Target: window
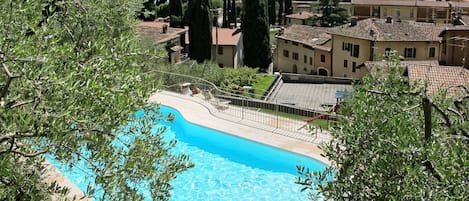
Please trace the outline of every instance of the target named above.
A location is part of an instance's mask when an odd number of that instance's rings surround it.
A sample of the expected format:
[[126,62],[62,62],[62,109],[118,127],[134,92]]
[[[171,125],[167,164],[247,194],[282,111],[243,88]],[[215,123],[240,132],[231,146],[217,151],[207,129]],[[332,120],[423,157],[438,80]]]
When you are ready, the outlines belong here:
[[400,15],[400,10],[396,10],[396,15],[399,19]]
[[352,72],[356,72],[356,62],[352,62]]
[[312,57],[309,57],[309,65],[313,65],[312,62],[313,64],[312,60]]
[[219,67],[223,68],[224,66],[224,64],[220,63],[219,64],[218,63]]
[[404,53],[404,57],[407,58],[415,58],[416,56],[416,48],[405,48]]
[[358,58],[359,56],[359,45],[353,45],[353,49],[352,56]]
[[307,63],[307,57],[308,56],[304,55],[304,63]]
[[288,58],[289,56],[289,51],[287,50],[283,50],[283,56]]
[[348,60],[344,60],[344,68],[347,68],[348,66]]
[[342,49],[345,51],[351,51],[353,45],[354,44],[350,43],[343,42],[342,45]]
[[299,57],[298,53],[294,52],[292,53],[292,57],[294,60],[298,60],[299,58]]
[[218,46],[218,53],[219,55],[223,55],[223,46]]
[[436,51],[435,47],[430,47],[429,50],[429,56],[430,58],[434,58],[436,55]]
[[291,43],[295,46],[298,46],[298,42],[291,41],[293,42]]
[[287,43],[288,45],[288,41],[286,40],[284,40],[286,45]]
[[385,55],[384,53],[385,57],[390,57],[391,55],[391,48],[385,48]]
[[321,55],[320,59],[322,63],[323,62],[324,63],[326,59],[325,56],[326,55]]
[[409,13],[411,19],[412,18],[414,17],[414,10],[412,7],[410,10],[410,15]]

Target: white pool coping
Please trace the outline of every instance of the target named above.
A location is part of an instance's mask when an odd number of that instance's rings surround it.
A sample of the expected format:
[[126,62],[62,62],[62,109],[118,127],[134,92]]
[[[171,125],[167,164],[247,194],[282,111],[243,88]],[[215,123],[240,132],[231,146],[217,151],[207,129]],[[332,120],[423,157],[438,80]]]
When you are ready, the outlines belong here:
[[327,165],[331,163],[324,157],[320,155],[324,152],[316,144],[285,136],[257,128],[253,125],[248,126],[243,124],[236,123],[236,120],[230,121],[225,118],[219,118],[212,113],[212,105],[204,101],[199,98],[175,93],[166,91],[160,91],[149,97],[149,102],[156,103],[174,108],[179,111],[186,120],[192,123],[227,133],[250,140],[306,156],[313,158]]

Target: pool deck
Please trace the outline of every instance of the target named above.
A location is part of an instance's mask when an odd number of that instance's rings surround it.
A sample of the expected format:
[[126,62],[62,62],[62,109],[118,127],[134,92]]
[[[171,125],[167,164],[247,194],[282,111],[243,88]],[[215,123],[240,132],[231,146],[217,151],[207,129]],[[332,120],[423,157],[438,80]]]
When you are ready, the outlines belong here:
[[166,91],[160,91],[149,97],[149,102],[156,103],[171,107],[181,112],[185,119],[192,123],[211,128],[247,139],[296,153],[311,157],[328,165],[330,165],[329,161],[321,155],[323,152],[317,145],[310,142],[303,141],[298,139],[277,134],[261,128],[266,126],[261,124],[257,125],[253,124],[248,125],[236,123],[239,120],[228,115],[219,118],[221,114],[214,114],[214,111],[217,111],[214,106],[199,98]]

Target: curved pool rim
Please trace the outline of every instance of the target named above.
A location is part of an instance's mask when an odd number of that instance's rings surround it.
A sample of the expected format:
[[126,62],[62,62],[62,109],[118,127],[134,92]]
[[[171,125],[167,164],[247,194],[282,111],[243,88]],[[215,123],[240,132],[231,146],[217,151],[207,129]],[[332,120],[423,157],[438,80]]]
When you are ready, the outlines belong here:
[[[246,139],[271,146],[280,149],[295,153],[315,159],[329,166],[331,165],[331,162],[323,156],[324,152],[319,148],[318,144],[302,140],[279,133],[277,131],[274,127],[269,127],[263,124],[254,122],[247,122],[247,124],[240,119],[229,115],[216,109],[212,104],[201,98],[194,96],[187,96],[172,92],[163,90],[161,90],[151,95],[147,103],[169,106],[180,112],[185,119],[191,123],[220,131]],[[291,132],[291,134],[295,134],[295,132]]]
[[[157,107],[166,107],[171,109],[174,110],[179,113],[179,114],[185,122],[199,126],[207,129],[214,130],[221,133],[237,138],[249,141],[253,143],[261,144],[262,145],[288,152],[293,154],[297,154],[311,159],[325,166],[330,166],[330,164],[323,161],[313,156],[298,152],[290,150],[280,147],[264,142],[256,140],[251,139],[246,137],[237,135],[229,132],[224,131],[219,129],[213,128],[193,122],[187,119],[184,113],[172,106],[170,106],[162,103],[157,105],[159,106]],[[260,130],[262,129],[260,129],[252,127],[253,129]],[[237,124],[240,126],[245,126],[247,125]],[[272,135],[276,135],[278,134],[274,134]],[[219,117],[214,117],[217,118]],[[237,122],[232,122],[235,123]]]

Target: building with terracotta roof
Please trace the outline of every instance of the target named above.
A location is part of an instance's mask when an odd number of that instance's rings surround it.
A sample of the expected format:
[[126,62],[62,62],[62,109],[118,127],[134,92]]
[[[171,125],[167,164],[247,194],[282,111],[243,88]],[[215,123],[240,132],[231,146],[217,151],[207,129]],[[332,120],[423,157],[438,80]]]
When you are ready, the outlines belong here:
[[173,28],[169,27],[169,23],[156,21],[148,22],[150,21],[146,21],[140,23],[137,27],[137,31],[142,37],[150,40],[154,42],[155,44],[164,46],[168,53],[168,58],[169,62],[173,63],[177,63],[181,61],[181,52],[183,49],[182,45],[184,44],[185,37],[187,29]]
[[[243,60],[243,44],[242,33],[237,29],[224,28],[220,28],[212,27],[212,59],[221,67],[227,67],[236,68],[240,67],[244,65]],[[186,38],[186,47],[189,48],[189,40],[187,35]]]
[[448,25],[401,20],[396,20],[390,18],[386,19],[369,19],[358,21],[353,20],[349,25],[344,25],[332,28],[328,31],[332,36],[332,41],[333,57],[331,70],[333,76],[359,78],[363,77],[368,72],[364,66],[364,62],[381,60],[389,56],[391,51],[395,51],[397,55],[400,55],[403,60],[434,60],[438,61],[440,58],[440,51],[441,37],[438,36]]
[[300,25],[313,25],[313,21],[315,17],[316,18],[320,16],[320,14],[317,14],[305,11],[299,11],[301,12],[291,14],[286,16],[285,15],[286,19],[287,25],[295,24]]
[[327,33],[328,28],[307,26],[303,25],[291,25],[283,30],[277,37],[277,46],[274,61],[274,68],[279,71],[284,72],[306,74],[330,76],[331,74],[332,51],[331,46],[331,35]]
[[[462,88],[456,87],[460,85],[469,87],[469,70],[459,66],[442,66],[436,61],[403,61],[399,63],[405,70],[403,76],[408,77],[410,84],[421,86],[427,85],[427,92],[431,94],[441,91],[447,91],[449,95],[456,95],[460,90],[462,93]],[[370,61],[365,63],[366,68],[372,76],[376,76],[379,73],[387,73],[391,67],[391,63],[386,61]]]
[[427,91],[429,93],[435,93],[442,90],[446,91],[450,95],[458,95],[458,93],[462,92],[462,88],[456,87],[460,85],[468,87],[469,85],[469,70],[462,67],[450,66],[440,66],[416,65],[409,65],[406,66],[410,83],[425,86],[423,85],[428,84]]
[[452,23],[452,13],[461,12],[469,9],[469,2],[449,1],[421,0],[352,0],[351,5],[351,15],[357,17],[358,19],[375,18],[379,18],[384,19],[388,17],[391,17],[395,19],[407,20],[411,20],[419,22]]

